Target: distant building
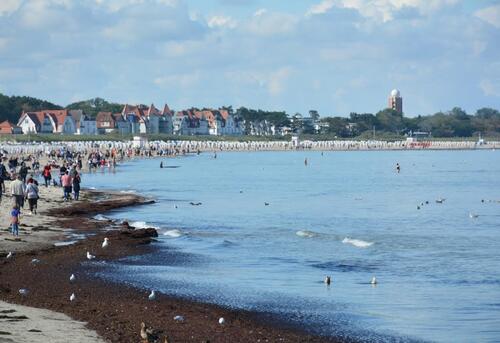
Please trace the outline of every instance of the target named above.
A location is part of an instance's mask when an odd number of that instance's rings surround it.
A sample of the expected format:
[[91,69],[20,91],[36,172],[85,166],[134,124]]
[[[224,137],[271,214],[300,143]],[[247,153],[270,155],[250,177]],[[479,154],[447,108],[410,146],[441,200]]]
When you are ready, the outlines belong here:
[[23,133],[21,127],[14,125],[8,121],[7,120],[1,123],[0,124],[0,134],[21,134]]
[[391,91],[388,102],[388,108],[392,109],[399,113],[399,114],[403,114],[403,100],[400,94],[400,90],[395,89]]
[[173,129],[172,122],[172,117],[173,113],[166,104],[162,112],[151,103],[151,106],[139,105],[135,106],[126,104],[120,113],[113,114],[110,112],[99,112],[96,118],[97,130],[99,134],[113,133],[126,134],[156,134],[160,133],[171,134]]
[[24,112],[22,113],[17,125],[20,126],[24,134],[35,133],[51,133],[74,134],[77,132],[76,123],[73,114],[77,115],[78,111],[72,110],[42,110],[44,111],[28,112]]

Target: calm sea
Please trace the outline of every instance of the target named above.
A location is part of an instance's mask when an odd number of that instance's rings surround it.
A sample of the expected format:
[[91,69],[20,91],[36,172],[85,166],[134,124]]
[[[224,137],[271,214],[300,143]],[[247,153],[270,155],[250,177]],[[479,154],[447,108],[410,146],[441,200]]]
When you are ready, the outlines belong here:
[[[159,252],[151,255],[125,259],[110,266],[104,276],[163,292],[229,306],[275,314],[320,333],[351,337],[366,341],[500,342],[500,153],[496,151],[416,151],[400,152],[380,151],[373,152],[290,152],[218,153],[216,160],[211,153],[163,160],[167,168],[159,169],[160,160],[137,160],[122,165],[112,177],[102,177],[106,171],[84,176],[84,186],[139,192],[157,198],[157,204],[114,212],[111,217],[126,218],[139,226],[155,226],[161,229]],[[332,285],[326,286],[322,281],[326,275],[332,276]],[[379,280],[376,286],[369,285],[373,275]],[[401,174],[395,172],[395,163],[401,164]]]

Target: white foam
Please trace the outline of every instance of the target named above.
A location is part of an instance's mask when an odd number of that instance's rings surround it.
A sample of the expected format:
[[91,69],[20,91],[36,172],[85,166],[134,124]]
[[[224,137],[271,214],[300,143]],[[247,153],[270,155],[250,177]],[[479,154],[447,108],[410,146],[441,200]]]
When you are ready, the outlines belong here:
[[342,240],[342,243],[346,244],[350,244],[356,247],[362,248],[366,248],[371,246],[375,243],[356,239],[352,239],[347,237]]
[[176,229],[172,229],[164,232],[163,235],[166,236],[173,238],[177,238],[182,236],[183,234],[180,230]]
[[99,221],[106,221],[111,220],[105,216],[101,214],[97,214],[97,215],[92,218]]
[[159,228],[144,221],[136,221],[134,222],[130,222],[129,225],[135,228],[140,229],[152,228],[159,229]]
[[309,238],[315,237],[317,234],[314,232],[306,230],[300,230],[296,232],[296,235],[300,237]]
[[120,193],[129,194],[133,194],[137,192],[134,190],[121,190]]

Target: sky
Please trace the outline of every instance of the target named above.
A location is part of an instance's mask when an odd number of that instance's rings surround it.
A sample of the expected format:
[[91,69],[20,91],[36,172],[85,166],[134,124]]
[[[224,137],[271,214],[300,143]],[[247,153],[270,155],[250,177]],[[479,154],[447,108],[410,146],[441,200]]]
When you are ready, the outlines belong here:
[[0,0],[0,92],[9,95],[30,95],[63,105],[100,96],[112,102],[154,104],[160,108],[166,103],[175,110],[191,107],[217,107],[229,105],[306,114],[311,109],[318,110],[321,116],[348,116],[350,112],[373,113],[386,107],[389,94],[395,87],[402,93],[405,116],[430,114],[460,106],[470,113],[482,107],[500,108],[500,0],[102,0]]

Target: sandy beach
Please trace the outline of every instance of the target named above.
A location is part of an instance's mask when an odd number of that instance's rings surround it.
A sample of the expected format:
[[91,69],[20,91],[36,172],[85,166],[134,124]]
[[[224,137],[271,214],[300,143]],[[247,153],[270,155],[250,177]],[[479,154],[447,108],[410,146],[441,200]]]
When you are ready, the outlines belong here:
[[[68,338],[65,342],[139,342],[141,322],[157,330],[162,343],[167,336],[170,342],[340,342],[335,339],[313,336],[263,314],[239,311],[158,294],[154,301],[148,300],[149,290],[139,289],[101,279],[95,275],[107,262],[127,256],[142,254],[154,254],[156,229],[136,229],[124,223],[91,219],[96,214],[127,206],[147,205],[151,200],[132,194],[108,193],[90,191],[84,192],[84,201],[65,203],[60,200],[61,188],[50,188],[42,190],[39,215],[21,220],[21,241],[11,241],[8,232],[2,232],[0,247],[0,296],[1,306],[9,316],[17,313],[28,318],[26,324],[18,325],[14,321],[3,329],[0,341],[14,338],[15,342],[46,342],[45,337],[53,337],[49,341],[58,342],[58,334]],[[67,238],[68,233],[86,234],[86,238],[70,245],[57,246],[53,244]],[[59,320],[62,324],[57,331],[52,330],[53,320]],[[104,250],[101,246],[105,236],[109,238],[110,246]],[[90,262],[86,257],[87,250],[97,257]],[[4,213],[11,199],[5,198],[2,204]],[[219,325],[219,317],[225,318],[225,325]],[[29,292],[25,296],[19,293],[20,288]],[[5,258],[8,251],[13,251],[12,258]],[[71,293],[76,295],[76,300],[70,301]],[[75,275],[76,281],[69,280],[71,274]],[[175,316],[182,316],[183,321],[175,320]],[[34,329],[42,332],[29,331],[32,323]]]

